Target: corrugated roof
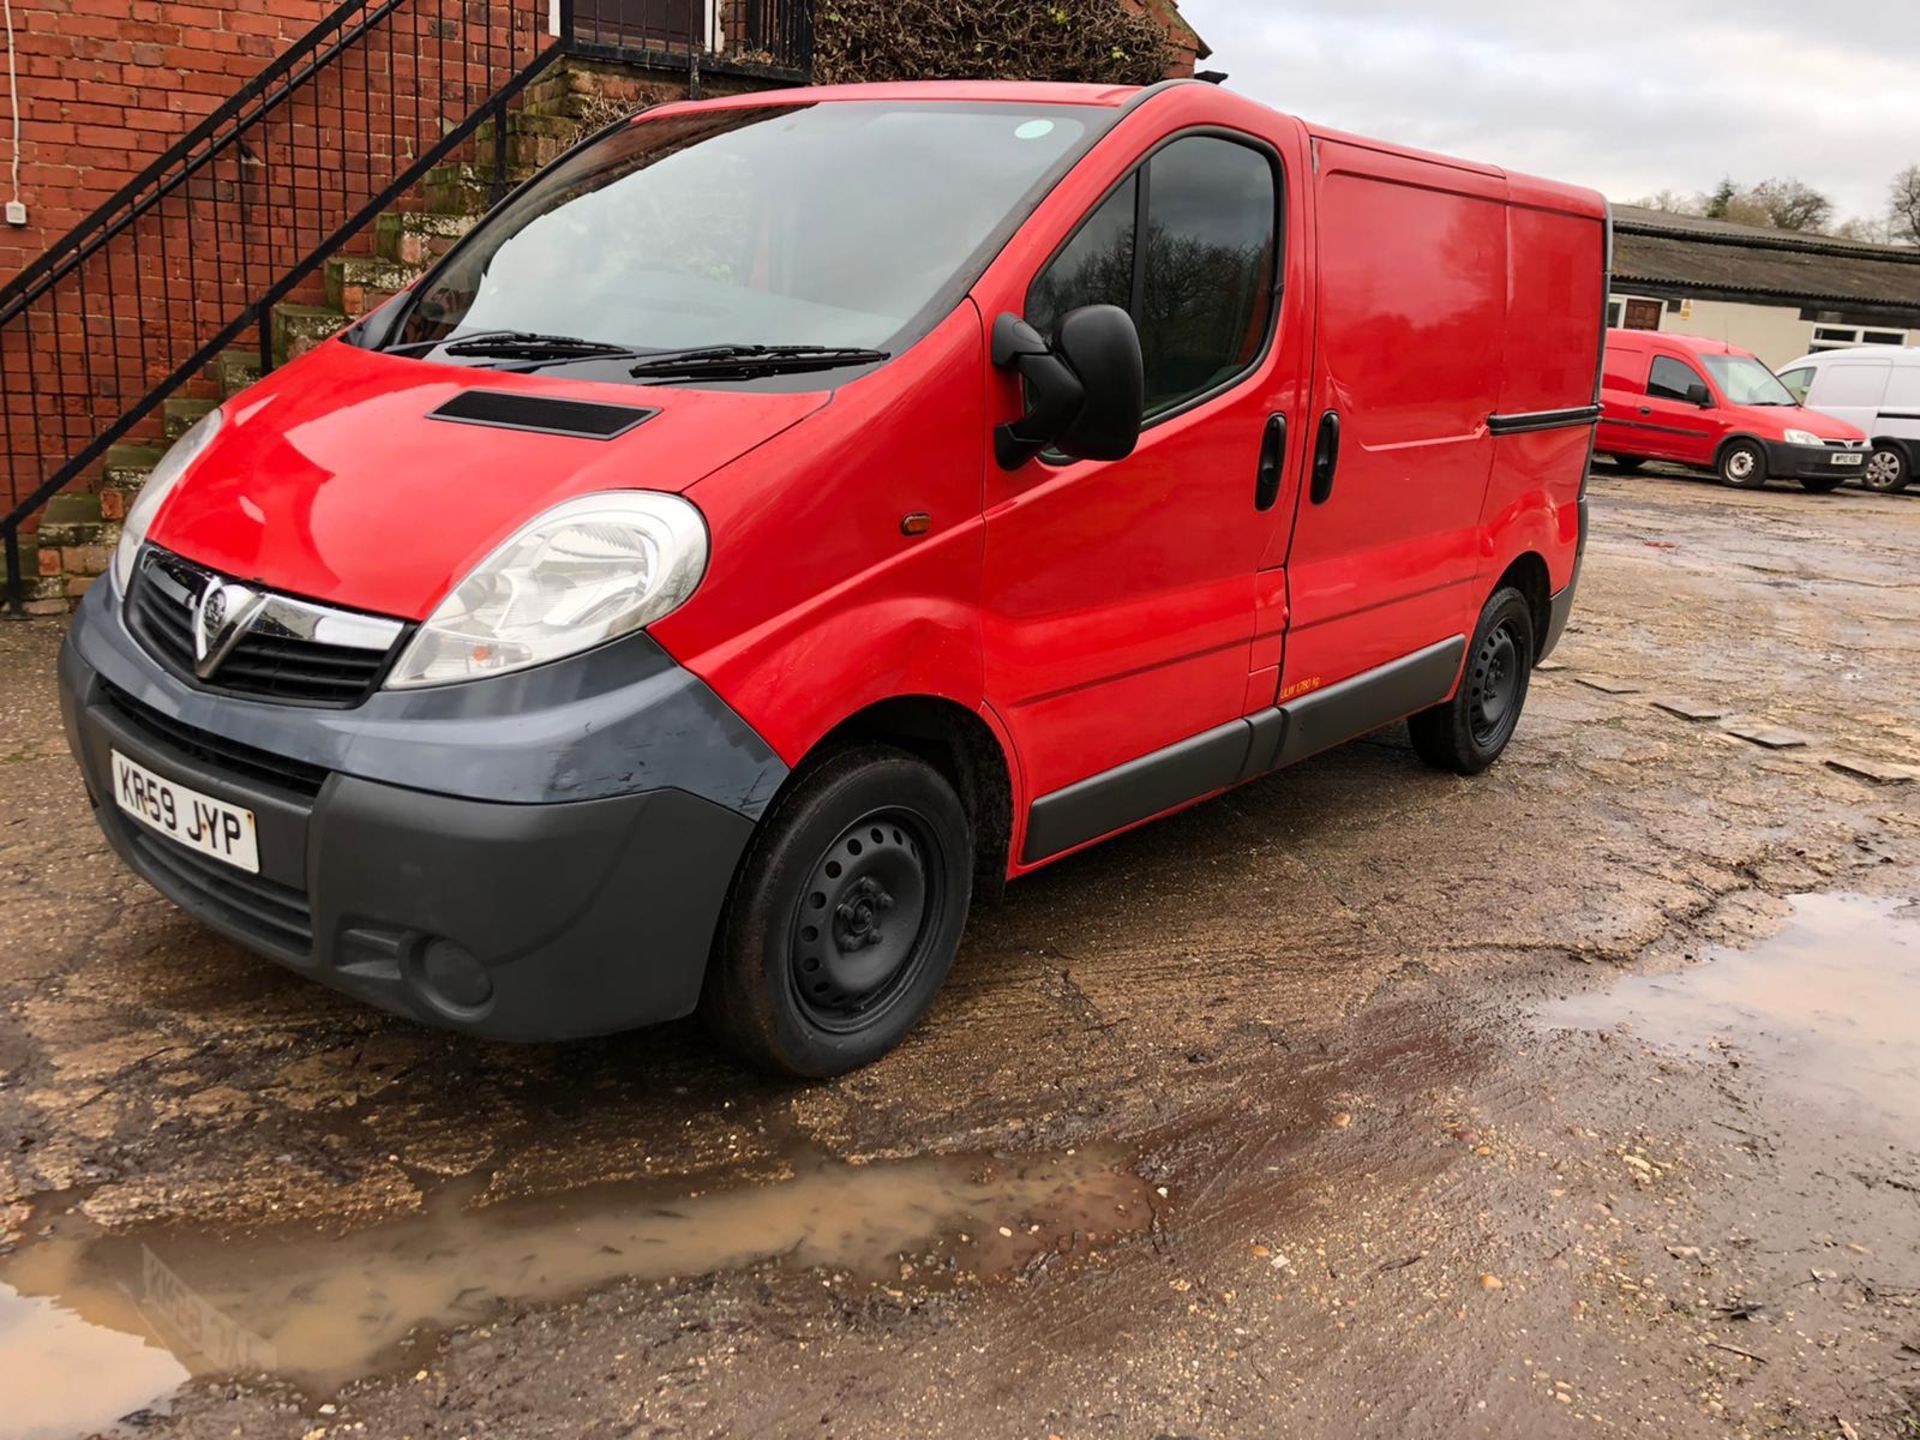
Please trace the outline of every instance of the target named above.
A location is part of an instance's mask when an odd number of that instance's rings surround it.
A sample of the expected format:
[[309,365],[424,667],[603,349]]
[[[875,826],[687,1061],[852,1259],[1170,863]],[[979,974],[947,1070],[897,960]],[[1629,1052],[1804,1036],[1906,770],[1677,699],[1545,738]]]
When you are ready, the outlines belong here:
[[1886,246],[1704,219],[1629,206],[1615,206],[1615,287],[1633,281],[1752,294],[1757,298],[1789,301],[1866,304],[1920,310],[1920,248]]

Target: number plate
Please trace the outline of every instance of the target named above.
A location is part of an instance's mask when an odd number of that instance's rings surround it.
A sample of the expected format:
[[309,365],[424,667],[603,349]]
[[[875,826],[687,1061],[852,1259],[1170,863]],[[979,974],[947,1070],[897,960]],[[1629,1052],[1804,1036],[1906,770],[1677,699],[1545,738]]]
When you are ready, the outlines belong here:
[[1837,466],[1859,466],[1863,464],[1864,456],[1861,452],[1842,452],[1832,455],[1832,463]]
[[259,867],[255,818],[252,812],[226,803],[161,776],[115,751],[111,753],[117,807],[160,833],[196,851],[249,872],[258,873]]

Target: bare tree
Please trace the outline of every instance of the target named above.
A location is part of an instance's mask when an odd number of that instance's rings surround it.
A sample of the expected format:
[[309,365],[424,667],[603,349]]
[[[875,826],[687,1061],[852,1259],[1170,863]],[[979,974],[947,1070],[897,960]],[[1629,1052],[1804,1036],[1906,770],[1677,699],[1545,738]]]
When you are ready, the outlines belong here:
[[1707,197],[1696,193],[1679,192],[1671,189],[1663,189],[1650,195],[1641,197],[1628,203],[1641,208],[1688,216],[1700,216],[1706,213]]
[[1773,225],[1781,229],[1822,233],[1833,219],[1834,203],[1830,198],[1795,177],[1768,179],[1753,187],[1749,195],[1765,212]]
[[1895,177],[1890,188],[1889,203],[1889,225],[1891,237],[1894,241],[1911,245],[1920,245],[1920,163],[1908,166]]

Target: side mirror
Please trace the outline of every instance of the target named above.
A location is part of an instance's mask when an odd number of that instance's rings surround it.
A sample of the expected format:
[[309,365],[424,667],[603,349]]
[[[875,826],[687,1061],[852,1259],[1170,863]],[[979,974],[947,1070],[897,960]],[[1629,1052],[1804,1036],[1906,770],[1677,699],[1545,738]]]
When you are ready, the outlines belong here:
[[1132,454],[1142,425],[1144,408],[1144,365],[1137,329],[1128,313],[1115,305],[1094,305],[1071,310],[1059,320],[1050,343],[1017,316],[1006,312],[996,318],[992,336],[992,361],[998,367],[1017,371],[1024,383],[1026,411],[1020,420],[996,428],[995,457],[1003,469],[1014,470],[1050,447],[1076,459],[1118,460]]
[[1689,384],[1686,394],[1687,401],[1701,408],[1713,408],[1714,402],[1707,386],[1703,383],[1697,381]]

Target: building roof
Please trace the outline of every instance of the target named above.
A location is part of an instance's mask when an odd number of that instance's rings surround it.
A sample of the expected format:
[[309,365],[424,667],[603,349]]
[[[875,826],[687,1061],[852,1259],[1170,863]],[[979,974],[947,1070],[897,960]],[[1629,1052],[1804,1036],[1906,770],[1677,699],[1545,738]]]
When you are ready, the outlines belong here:
[[1804,305],[1862,305],[1920,313],[1920,248],[1884,245],[1731,223],[1618,204],[1613,207],[1615,230],[1614,282],[1616,291],[1635,282]]

